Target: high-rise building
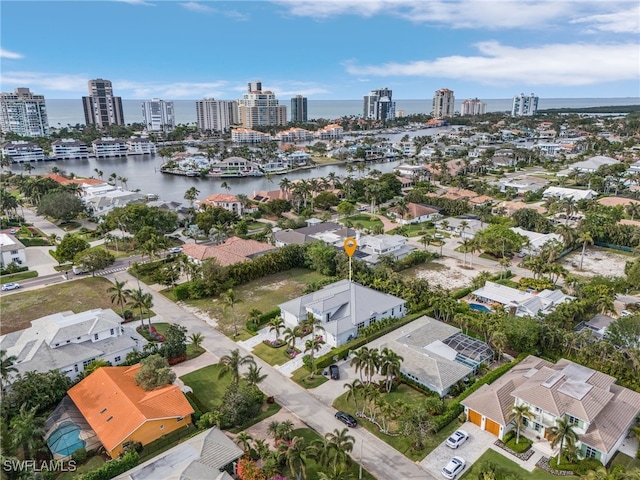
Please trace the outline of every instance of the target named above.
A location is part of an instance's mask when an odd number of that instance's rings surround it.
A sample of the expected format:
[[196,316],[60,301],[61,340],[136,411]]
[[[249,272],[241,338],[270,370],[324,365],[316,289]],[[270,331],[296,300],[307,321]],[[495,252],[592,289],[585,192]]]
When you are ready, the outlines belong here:
[[297,95],[291,99],[291,122],[307,122],[308,120],[307,98],[301,95]]
[[219,132],[228,132],[231,125],[238,123],[237,106],[237,101],[217,100],[210,98],[206,98],[196,102],[197,124],[198,128],[202,131]]
[[363,116],[366,119],[382,121],[391,120],[395,118],[395,103],[392,99],[392,90],[385,88],[373,90],[368,94],[363,97],[364,101]]
[[149,101],[143,101],[142,105],[143,122],[147,131],[152,132],[160,132],[158,131],[170,132],[175,129],[174,103],[170,101],[166,101],[156,98],[154,98]]
[[16,88],[13,93],[0,93],[0,127],[4,133],[11,132],[22,136],[31,137],[43,137],[48,136],[49,128],[45,99],[43,95],[35,95],[30,92],[29,88]]
[[102,128],[112,125],[124,125],[124,118],[121,97],[113,96],[113,90],[111,81],[102,79],[96,79],[88,81],[89,96],[82,96],[86,125],[93,125],[97,127]]
[[463,100],[461,110],[461,115],[483,115],[486,111],[486,103],[482,102],[477,98],[472,99]]
[[248,91],[243,98],[238,100],[239,120],[243,127],[250,128],[258,126],[287,125],[287,117],[286,106],[279,104],[274,93],[267,90],[262,90],[262,84],[260,81],[248,82]]
[[532,116],[537,113],[538,103],[538,98],[533,92],[529,96],[525,96],[522,92],[520,95],[514,96],[513,100],[511,116]]
[[454,116],[455,110],[455,102],[454,91],[444,88],[436,91],[434,95],[433,104],[433,111],[432,113],[435,118],[445,118]]

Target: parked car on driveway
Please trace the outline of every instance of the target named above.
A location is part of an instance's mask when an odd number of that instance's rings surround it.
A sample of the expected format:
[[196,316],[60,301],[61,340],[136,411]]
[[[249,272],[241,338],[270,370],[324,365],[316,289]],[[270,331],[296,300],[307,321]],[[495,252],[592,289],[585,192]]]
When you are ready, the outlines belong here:
[[335,417],[349,427],[353,428],[357,426],[357,422],[355,418],[352,416],[344,412],[340,411],[336,412]]
[[21,286],[17,283],[9,283],[2,285],[1,290],[4,291],[8,291],[21,288],[19,287]]
[[171,253],[181,253],[182,251],[182,247],[177,246],[179,247],[173,247],[168,250],[170,254]]
[[457,456],[453,456],[449,462],[442,470],[442,475],[446,478],[450,480],[454,480],[464,469],[466,465],[465,460]]
[[468,439],[469,435],[466,431],[462,430],[457,430],[446,440],[446,445],[451,448],[456,449],[461,445]]
[[338,366],[334,364],[329,367],[330,374],[330,378],[333,380],[339,380],[340,377],[339,370]]

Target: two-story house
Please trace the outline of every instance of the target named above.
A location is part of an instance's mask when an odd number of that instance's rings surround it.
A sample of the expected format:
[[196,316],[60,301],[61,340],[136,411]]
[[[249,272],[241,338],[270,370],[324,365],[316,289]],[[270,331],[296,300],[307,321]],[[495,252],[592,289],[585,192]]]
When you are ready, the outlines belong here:
[[565,419],[571,424],[578,437],[576,445],[582,457],[595,458],[606,465],[621,445],[640,410],[640,394],[615,384],[616,378],[562,358],[555,364],[530,355],[491,385],[486,384],[462,401],[468,420],[501,439],[514,427],[512,420],[512,410],[515,405],[528,405],[532,417],[525,420],[525,433],[546,440],[559,419]]

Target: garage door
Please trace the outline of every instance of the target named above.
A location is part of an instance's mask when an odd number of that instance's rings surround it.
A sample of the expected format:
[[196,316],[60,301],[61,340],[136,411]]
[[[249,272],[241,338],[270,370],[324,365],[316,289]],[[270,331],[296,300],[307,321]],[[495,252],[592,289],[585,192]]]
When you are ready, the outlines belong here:
[[477,425],[477,426],[481,426],[482,416],[478,413],[472,410],[469,410],[468,413],[469,417],[469,421]]
[[485,425],[485,430],[497,436],[499,436],[500,426],[499,424],[495,422],[488,418],[486,418]]

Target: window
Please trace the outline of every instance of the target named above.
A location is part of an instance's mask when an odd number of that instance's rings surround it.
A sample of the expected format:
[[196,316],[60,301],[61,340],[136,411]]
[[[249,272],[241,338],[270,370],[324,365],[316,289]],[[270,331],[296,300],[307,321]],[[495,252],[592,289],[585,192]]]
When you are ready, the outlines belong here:
[[164,429],[164,425],[160,425],[160,429]]
[[357,329],[363,328],[365,326],[365,322],[361,322],[357,324]]
[[577,418],[570,415],[567,415],[567,419],[569,423],[570,424],[574,425],[578,425],[580,424],[580,420]]
[[114,335],[115,331],[116,330],[112,328],[111,330],[110,328],[110,335]]
[[77,372],[79,371],[79,368],[77,364],[75,364],[74,367],[74,371]]
[[597,458],[599,452],[595,449],[587,445],[585,445],[585,450],[584,454],[585,458]]
[[18,253],[18,250],[12,250],[10,253],[10,254],[15,255],[19,254]]
[[106,420],[106,422],[110,422],[113,418],[113,416],[109,416]]
[[121,360],[121,356],[116,356],[114,359],[115,362],[120,362]]
[[106,412],[107,410],[106,406],[105,408],[103,408],[100,412],[100,414],[102,414]]
[[183,420],[185,418],[183,417],[177,417],[177,422],[179,422]]
[[95,333],[97,334],[94,334],[94,340],[98,340],[99,338],[99,334]]
[[536,413],[541,413],[542,411],[542,409],[538,407],[534,407],[536,408],[534,409]]

